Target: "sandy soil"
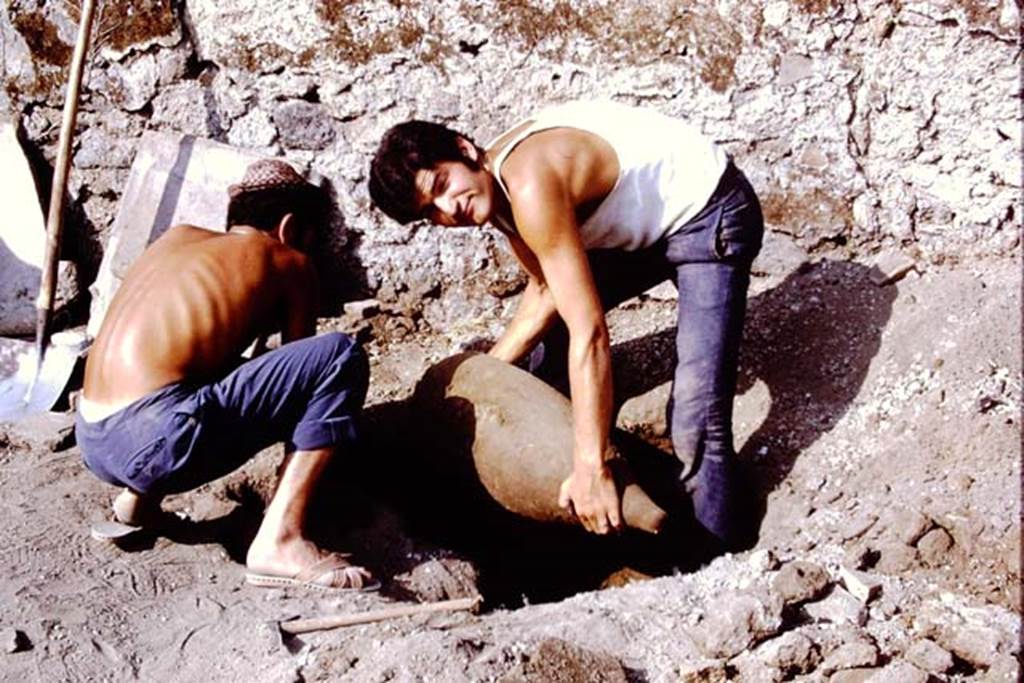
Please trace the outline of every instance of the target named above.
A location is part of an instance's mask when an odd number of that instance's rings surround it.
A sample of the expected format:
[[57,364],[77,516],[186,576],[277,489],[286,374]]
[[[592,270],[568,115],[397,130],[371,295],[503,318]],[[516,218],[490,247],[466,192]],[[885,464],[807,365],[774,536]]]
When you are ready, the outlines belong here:
[[[1020,664],[1021,323],[1019,263],[1003,261],[914,271],[895,285],[875,286],[860,264],[822,259],[779,275],[755,277],[736,417],[738,445],[763,518],[755,547],[696,567],[646,539],[593,540],[573,531],[539,529],[469,516],[419,478],[422,445],[407,440],[402,402],[426,367],[457,349],[474,331],[461,329],[457,337],[415,330],[422,322],[386,311],[325,321],[322,328],[358,330],[371,354],[373,366],[366,448],[339,458],[318,502],[316,535],[327,545],[353,551],[387,581],[381,594],[327,597],[245,586],[240,561],[257,524],[280,451],[272,448],[229,477],[167,502],[182,522],[164,533],[119,547],[90,539],[89,525],[106,516],[114,491],[85,472],[67,429],[67,414],[3,426],[0,436],[0,501],[6,532],[0,542],[0,675],[4,680],[705,681],[834,681],[1017,680]],[[656,292],[629,302],[611,315],[622,429],[665,451],[664,406],[671,361],[674,302]],[[388,605],[472,595],[480,591],[485,601],[481,612],[407,618],[282,639],[275,623],[288,617],[360,612]],[[844,567],[879,585],[867,604],[847,593]]]

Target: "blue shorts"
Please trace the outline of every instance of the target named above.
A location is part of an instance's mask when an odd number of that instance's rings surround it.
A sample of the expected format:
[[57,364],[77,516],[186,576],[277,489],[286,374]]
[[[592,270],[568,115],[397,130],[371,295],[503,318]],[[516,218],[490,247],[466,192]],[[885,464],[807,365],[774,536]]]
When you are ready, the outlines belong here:
[[145,494],[165,494],[189,490],[233,471],[265,447],[284,440],[289,450],[310,450],[352,443],[357,438],[356,422],[366,395],[369,371],[366,356],[351,337],[337,332],[290,343],[243,364],[216,382],[200,385],[182,381],[160,388],[100,421],[90,422],[76,416],[76,436],[86,466],[102,480]]

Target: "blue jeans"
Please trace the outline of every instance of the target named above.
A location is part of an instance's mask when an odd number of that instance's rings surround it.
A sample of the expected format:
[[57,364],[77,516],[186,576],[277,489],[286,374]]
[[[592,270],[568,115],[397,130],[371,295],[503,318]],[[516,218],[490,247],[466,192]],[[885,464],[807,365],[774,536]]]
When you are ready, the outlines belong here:
[[93,423],[76,416],[76,435],[86,466],[102,480],[145,494],[161,495],[189,490],[233,471],[265,447],[284,441],[288,450],[310,450],[352,443],[357,437],[356,422],[366,395],[369,371],[367,358],[352,338],[339,332],[295,341],[242,364],[217,381],[206,384],[178,382],[159,389],[102,420]]
[[[717,539],[727,544],[734,542],[742,524],[737,508],[735,453],[732,434],[732,412],[751,263],[760,250],[763,234],[763,217],[756,194],[743,174],[730,163],[711,198],[700,213],[671,235],[648,248],[634,252],[592,251],[589,255],[594,278],[606,310],[666,279],[673,279],[679,292],[676,337],[677,359],[668,409],[673,449],[685,466],[678,487],[681,496],[692,490],[694,514],[698,522]],[[543,339],[543,352],[531,354],[530,370],[558,388],[566,389],[568,334],[561,322]]]

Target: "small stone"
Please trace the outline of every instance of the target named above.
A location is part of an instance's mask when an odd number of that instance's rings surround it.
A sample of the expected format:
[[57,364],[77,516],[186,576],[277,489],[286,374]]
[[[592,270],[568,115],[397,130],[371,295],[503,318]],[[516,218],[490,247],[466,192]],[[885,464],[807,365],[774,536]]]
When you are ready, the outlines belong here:
[[989,667],[996,661],[999,655],[1000,634],[994,629],[982,626],[955,626],[945,631],[939,639],[940,644],[952,653],[976,667]]
[[873,668],[856,668],[838,671],[829,679],[829,683],[863,683],[869,679],[873,674],[877,673],[881,669]]
[[0,645],[5,653],[11,654],[30,649],[31,645],[27,637],[22,631],[7,627],[0,630]]
[[704,660],[695,664],[684,666],[679,672],[679,683],[727,683],[730,679],[728,671],[724,662],[720,660]]
[[816,667],[821,658],[816,646],[806,635],[792,631],[763,644],[758,650],[758,654],[766,664],[783,672],[789,677],[796,673],[808,673]]
[[549,638],[542,641],[525,655],[525,659],[520,666],[499,679],[502,683],[525,680],[550,681],[593,681],[603,683],[624,683],[628,680],[622,664],[612,656],[588,651],[564,640]]
[[988,396],[984,396],[977,400],[977,409],[980,414],[984,414],[987,413],[996,407],[1003,404],[1003,402],[997,399]]
[[917,545],[919,555],[926,565],[934,567],[944,565],[949,560],[949,552],[954,544],[953,539],[945,529],[935,527],[921,538]]
[[916,553],[915,549],[902,543],[887,543],[878,548],[879,558],[875,568],[882,573],[891,574],[896,574],[906,571],[914,565],[916,558]]
[[282,143],[288,148],[310,150],[321,150],[330,146],[336,135],[333,121],[322,106],[302,100],[295,100],[283,104],[274,111],[273,120],[279,130]]
[[862,603],[855,597],[843,588],[836,586],[823,600],[803,605],[804,612],[813,620],[839,624],[851,624],[863,627],[867,620],[867,611]]
[[719,598],[711,615],[695,629],[694,638],[710,658],[731,658],[742,652],[757,642],[778,632],[782,625],[782,604],[769,598],[763,600],[754,595],[746,593],[732,593]]
[[845,669],[850,669],[860,667],[874,667],[878,662],[879,653],[876,646],[866,641],[856,641],[843,644],[834,650],[827,656],[822,664],[822,669],[827,673]]
[[344,314],[360,318],[367,318],[371,317],[380,311],[380,302],[376,299],[366,299],[364,300],[346,302],[343,306]]
[[895,539],[908,546],[913,545],[933,526],[932,521],[918,511],[902,508],[896,508],[890,514],[887,527],[890,533]]
[[928,683],[929,679],[929,675],[909,662],[902,660],[894,660],[881,669],[876,672],[866,679],[866,683]]
[[873,565],[878,560],[878,553],[874,551],[867,545],[861,544],[848,549],[844,554],[843,566],[856,570],[864,569]]
[[881,591],[881,582],[878,578],[864,572],[849,569],[845,567],[840,567],[840,578],[848,591],[866,605],[877,596]]
[[886,252],[879,255],[869,272],[869,279],[877,286],[884,286],[898,281],[915,267],[915,261],[909,257],[899,252]]
[[227,139],[230,144],[241,147],[259,149],[271,145],[277,137],[277,130],[267,114],[262,109],[253,109],[236,120],[228,133]]
[[942,674],[952,668],[954,662],[951,654],[933,641],[928,639],[923,639],[915,642],[903,655],[907,660],[924,671],[934,674]]
[[829,576],[827,571],[820,566],[813,563],[802,561],[794,561],[784,566],[773,579],[772,587],[786,605],[801,603],[813,599],[822,594],[829,584]]
[[755,572],[762,573],[777,569],[779,565],[778,559],[771,549],[761,549],[751,552],[748,560],[748,564]]

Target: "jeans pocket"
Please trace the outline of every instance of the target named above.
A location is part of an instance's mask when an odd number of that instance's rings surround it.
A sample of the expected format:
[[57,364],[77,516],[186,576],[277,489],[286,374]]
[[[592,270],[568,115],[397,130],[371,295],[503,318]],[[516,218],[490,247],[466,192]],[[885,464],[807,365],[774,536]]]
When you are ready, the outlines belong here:
[[131,454],[125,462],[123,470],[123,478],[132,489],[141,493],[147,493],[153,484],[166,474],[168,467],[167,458],[163,457],[166,444],[166,438],[162,436],[149,442]]

